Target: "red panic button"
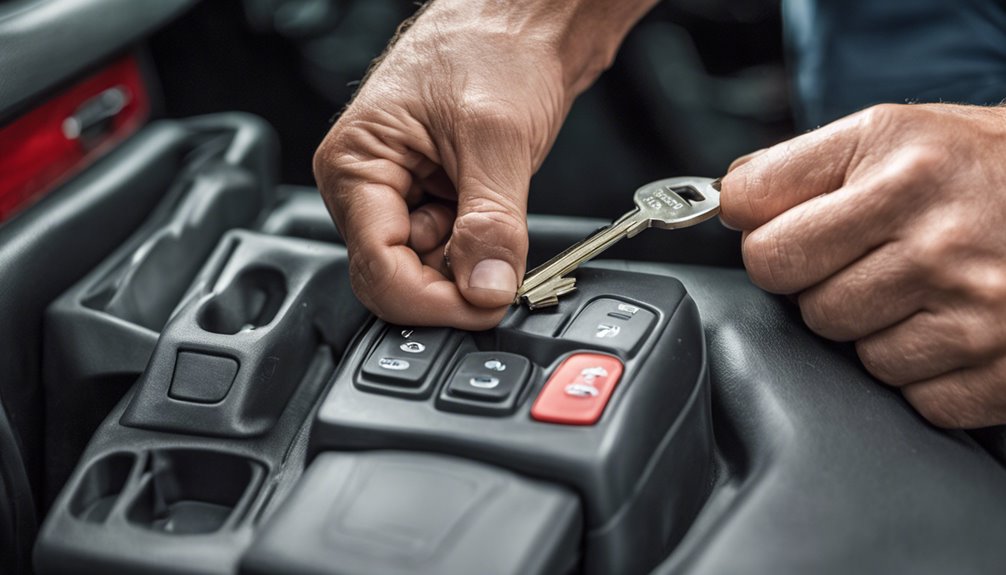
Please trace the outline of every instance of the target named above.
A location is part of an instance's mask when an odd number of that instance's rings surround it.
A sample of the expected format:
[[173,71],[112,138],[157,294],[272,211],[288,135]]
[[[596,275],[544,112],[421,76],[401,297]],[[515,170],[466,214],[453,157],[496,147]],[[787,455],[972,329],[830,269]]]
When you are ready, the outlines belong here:
[[578,353],[567,358],[554,372],[543,388],[531,410],[532,417],[538,421],[571,425],[593,425],[600,417],[623,372],[623,366],[620,360],[612,356],[593,353]]

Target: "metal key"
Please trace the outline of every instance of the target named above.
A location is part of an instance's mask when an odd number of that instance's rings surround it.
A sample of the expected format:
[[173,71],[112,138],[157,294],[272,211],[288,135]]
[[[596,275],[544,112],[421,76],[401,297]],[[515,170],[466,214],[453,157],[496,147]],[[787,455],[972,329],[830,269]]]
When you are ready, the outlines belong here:
[[719,214],[719,180],[694,177],[680,177],[655,181],[640,188],[634,193],[635,208],[613,222],[527,273],[513,303],[525,302],[531,310],[557,305],[559,297],[575,290],[575,278],[565,276],[582,264],[592,259],[623,238],[632,237],[648,228],[673,229],[688,227],[705,221]]

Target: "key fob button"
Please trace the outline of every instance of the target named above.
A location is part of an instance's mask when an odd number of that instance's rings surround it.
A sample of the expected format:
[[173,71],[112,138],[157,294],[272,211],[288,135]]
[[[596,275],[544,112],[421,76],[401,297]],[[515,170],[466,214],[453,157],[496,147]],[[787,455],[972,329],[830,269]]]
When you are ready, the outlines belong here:
[[631,354],[638,350],[655,323],[656,315],[647,309],[613,298],[600,298],[588,303],[563,332],[561,338],[587,344],[611,348]]
[[446,342],[450,332],[444,328],[406,328],[390,325],[362,368],[362,375],[370,380],[403,388],[419,388],[426,380],[430,367]]
[[458,411],[467,413],[502,414],[512,411],[518,396],[529,378],[532,368],[530,361],[525,357],[511,353],[497,352],[473,352],[463,357],[451,375],[438,401],[438,406],[449,411]]
[[594,425],[600,418],[615,388],[619,383],[623,370],[623,363],[616,357],[594,353],[577,353],[568,357],[553,373],[542,389],[531,409],[531,417],[538,421],[569,425]]

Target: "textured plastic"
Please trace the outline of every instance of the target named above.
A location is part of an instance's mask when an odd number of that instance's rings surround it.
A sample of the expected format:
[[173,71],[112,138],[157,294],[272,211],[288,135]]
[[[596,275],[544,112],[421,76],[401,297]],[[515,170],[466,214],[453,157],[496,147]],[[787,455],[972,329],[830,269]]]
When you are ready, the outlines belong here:
[[1006,469],[965,432],[940,430],[927,423],[896,391],[876,381],[864,370],[850,347],[820,339],[803,325],[798,309],[784,298],[773,296],[753,287],[742,270],[601,261],[597,267],[666,275],[684,282],[701,310],[709,345],[717,442],[724,460],[716,488],[685,540],[655,573],[775,575],[779,573],[860,574],[1001,573],[1006,561],[1002,535],[1006,530]]
[[[345,281],[348,271],[344,247],[236,230],[226,234],[183,303],[163,331],[149,363],[121,420],[123,425],[211,436],[248,437],[268,432],[307,371],[316,348],[323,344],[339,349],[346,344],[341,326],[361,324],[366,316],[355,299],[332,298],[331,287]],[[214,404],[172,398],[170,388],[182,352],[197,352],[235,359],[239,369],[224,398]]]
[[[109,254],[137,228],[163,196],[183,161],[188,134],[175,122],[167,122],[150,125],[74,180],[0,226],[0,348],[0,399],[0,487],[4,494],[0,499],[0,571],[16,573],[29,572],[31,545],[37,529],[35,504],[43,501],[43,458],[48,449],[44,441],[45,404],[42,381],[43,313],[50,303]],[[95,353],[116,353],[116,347],[101,339],[102,332],[85,334],[97,344]],[[87,432],[75,438],[86,442]],[[73,466],[72,458],[63,465]]]
[[[331,378],[337,357],[342,355],[367,314],[353,296],[345,277],[347,261],[344,247],[234,230],[227,235],[203,269],[161,337],[158,349],[224,353],[241,361],[239,372],[224,400],[211,404],[177,400],[168,396],[176,355],[166,352],[164,365],[156,352],[144,376],[104,420],[48,514],[34,549],[37,573],[233,573],[259,522],[280,504],[305,468],[309,424],[321,393]],[[200,313],[248,271],[261,270],[268,266],[282,277],[282,289],[262,289],[281,295],[278,306],[254,294],[234,298],[200,322]],[[269,381],[254,367],[270,357],[276,362]],[[122,425],[128,407],[140,426]],[[286,346],[305,346],[307,351],[289,352]],[[255,431],[235,438],[233,431]]]
[[[697,310],[680,283],[666,277],[622,272],[585,270],[579,273],[579,290],[563,299],[555,310],[534,313],[518,307],[493,331],[456,337],[447,344],[456,346],[452,359],[432,375],[437,389],[444,385],[451,367],[471,351],[506,351],[526,356],[536,368],[512,415],[497,417],[443,412],[429,398],[410,399],[380,395],[362,390],[355,382],[364,357],[384,327],[378,321],[344,359],[333,387],[323,404],[312,433],[312,449],[398,449],[435,451],[487,462],[574,488],[583,500],[585,527],[584,568],[588,573],[641,572],[658,563],[683,536],[712,486],[713,450],[708,381],[703,334]],[[621,358],[626,370],[596,425],[575,427],[534,421],[529,408],[551,372],[573,352],[593,349]],[[596,298],[615,295],[656,315],[652,333],[635,354],[597,343],[590,345],[558,337],[576,314]]]
[[169,396],[174,399],[203,403],[215,403],[224,399],[228,393],[240,368],[237,360],[229,357],[191,351],[178,351],[169,390]]
[[92,432],[144,369],[163,326],[222,235],[231,227],[253,225],[273,199],[276,136],[263,120],[244,114],[220,114],[165,124],[178,131],[178,149],[172,157],[171,178],[163,186],[164,199],[131,238],[50,305],[46,311],[42,377],[46,392],[46,501],[51,501],[67,478]]
[[577,562],[581,528],[580,505],[574,493],[562,487],[528,479],[498,468],[445,456],[396,452],[365,452],[361,453],[323,453],[316,458],[283,508],[270,519],[242,561],[241,573],[263,575],[281,573],[344,575],[397,575],[496,574],[531,575],[569,572]]

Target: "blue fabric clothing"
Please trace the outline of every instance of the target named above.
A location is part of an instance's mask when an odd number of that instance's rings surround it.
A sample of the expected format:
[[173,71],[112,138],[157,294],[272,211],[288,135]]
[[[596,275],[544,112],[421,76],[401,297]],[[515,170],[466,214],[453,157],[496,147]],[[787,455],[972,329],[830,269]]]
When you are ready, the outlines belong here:
[[799,127],[806,129],[815,127],[876,103],[945,102],[997,104],[1006,99],[1006,0],[782,0],[784,23],[796,98],[796,119]]

